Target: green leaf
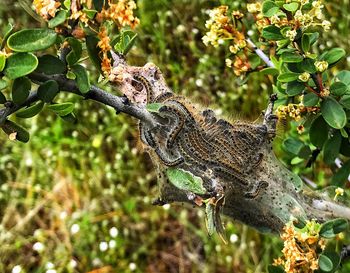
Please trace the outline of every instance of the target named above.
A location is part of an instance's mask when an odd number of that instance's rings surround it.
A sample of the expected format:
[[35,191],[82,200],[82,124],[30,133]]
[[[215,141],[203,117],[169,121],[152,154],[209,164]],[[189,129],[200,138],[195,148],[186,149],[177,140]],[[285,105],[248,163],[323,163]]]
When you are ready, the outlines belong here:
[[263,37],[268,40],[276,40],[276,41],[284,39],[284,37],[281,33],[281,29],[273,25],[269,25],[271,26],[265,27],[262,31],[262,37]]
[[101,11],[103,7],[104,3],[104,0],[93,0],[93,2],[94,6],[97,11]]
[[333,95],[337,96],[341,96],[345,94],[346,93],[348,89],[347,85],[342,82],[334,82],[330,87],[330,91]]
[[288,63],[297,63],[303,61],[303,57],[296,53],[289,52],[286,52],[282,53],[281,57],[283,62]]
[[348,224],[347,220],[342,218],[338,218],[338,219],[331,220],[326,222],[323,224],[322,225],[319,233],[321,237],[326,238],[328,239],[333,238],[339,233],[345,231],[347,228],[348,230]]
[[16,140],[20,141],[25,143],[29,141],[29,133],[24,128],[13,122],[9,120],[5,120],[5,121],[1,126],[2,130],[8,135],[13,134],[11,133],[16,133]]
[[340,48],[333,48],[324,55],[321,59],[328,62],[328,64],[333,64],[337,62],[346,55],[346,53],[344,49]]
[[285,273],[284,269],[280,266],[268,265],[268,273]]
[[285,73],[283,73],[278,76],[277,80],[281,82],[289,82],[297,80],[299,75],[300,75],[299,73],[287,72]]
[[158,113],[160,108],[165,105],[161,103],[149,103],[151,104],[147,104],[146,107],[147,111],[152,112]]
[[294,12],[298,10],[299,4],[295,2],[291,2],[293,3],[284,4],[283,7],[283,8],[287,10],[287,11]]
[[69,114],[64,116],[60,116],[60,118],[62,118],[65,122],[69,122],[70,123],[75,124],[77,123],[77,119],[74,113],[72,112],[73,113],[69,113]]
[[314,63],[315,61],[309,58],[305,58],[302,62],[297,63],[296,65],[299,71],[302,72],[315,73],[316,71],[316,69]]
[[336,77],[339,81],[344,83],[345,85],[349,86],[350,84],[350,71],[344,70],[342,71],[340,71],[336,76]]
[[304,91],[305,87],[303,83],[296,81],[292,81],[287,83],[286,93],[290,96],[295,96],[300,94]]
[[53,80],[48,80],[39,86],[37,93],[39,98],[40,99],[44,102],[49,103],[53,100],[58,93],[59,91],[59,86],[57,82]]
[[39,102],[29,107],[22,109],[17,112],[16,113],[16,117],[23,118],[30,118],[38,114],[42,109],[44,105],[44,103],[43,102]]
[[[340,153],[345,156],[350,157],[350,140],[349,135],[345,136],[344,135],[342,132],[343,139],[342,137],[342,142],[340,150]],[[342,128],[341,131],[343,130]],[[349,170],[350,172],[350,169]]]
[[279,74],[279,70],[275,68],[271,67],[266,67],[268,68],[265,68],[261,70],[260,71],[261,74],[264,75],[272,75],[274,76]]
[[6,63],[6,56],[0,52],[0,72],[3,71],[4,68]]
[[58,115],[61,116],[65,116],[71,113],[74,109],[74,104],[70,102],[66,102],[64,103],[54,104],[48,105],[48,109],[49,109],[54,112]]
[[277,41],[277,46],[278,46],[277,50],[279,54],[279,50],[283,49],[292,42],[290,40],[288,37],[288,39],[284,39]]
[[210,236],[212,236],[214,234],[215,230],[215,216],[214,218],[215,212],[215,207],[213,204],[207,203],[205,207],[206,221],[206,225],[209,237]]
[[302,50],[305,52],[309,52],[311,44],[310,39],[310,34],[308,33],[304,33],[302,37]]
[[38,60],[35,55],[34,55],[30,53],[15,53],[8,58],[6,64],[4,71],[5,75],[10,79],[15,79],[26,75],[34,71],[36,68],[38,64]]
[[201,178],[196,176],[189,172],[181,169],[175,168],[168,168],[166,171],[167,176],[169,180],[173,185],[182,190],[187,191],[198,194],[205,194],[206,190],[203,186],[203,182]]
[[65,64],[57,57],[56,57],[52,55],[43,55],[38,58],[39,63],[37,68],[36,71],[37,72],[43,73],[47,75],[62,74],[65,72],[66,68]]
[[55,17],[50,20],[49,19],[48,26],[49,28],[53,28],[65,22],[68,16],[68,12],[65,10],[60,10],[55,16]]
[[273,2],[275,1],[271,1],[267,0],[269,1],[264,1],[262,7],[262,12],[265,17],[270,17],[274,15],[279,11],[279,7]]
[[313,32],[315,33],[310,33],[310,43],[311,45],[315,43],[315,41],[316,43],[319,37],[319,33],[317,32]]
[[0,93],[0,104],[4,104],[7,100],[3,93],[1,91]]
[[336,129],[339,129],[344,127],[346,123],[347,119],[346,114],[344,110],[340,104],[333,98],[331,97],[327,97],[321,104],[321,111],[322,115],[327,123],[332,127]]
[[126,55],[132,47],[136,40],[137,34],[132,31],[128,30],[125,30],[114,39],[111,44],[117,52],[121,54]]
[[42,29],[24,29],[14,33],[9,38],[7,42],[8,47],[13,51],[22,52],[30,52],[42,50],[48,48],[53,45],[56,41],[57,35],[55,31],[48,29]]
[[97,10],[95,10],[84,8],[83,11],[85,13],[89,19],[94,19],[95,16],[97,12]]
[[85,94],[86,93],[90,90],[90,82],[87,70],[81,65],[78,64],[71,67],[73,72],[76,76],[76,81],[79,89],[81,93]]
[[14,25],[13,25],[10,23],[8,23],[8,24],[4,32],[5,32],[5,34],[2,40],[1,46],[0,48],[3,49],[5,47],[8,36],[9,37],[13,30],[14,29]]
[[72,37],[70,37],[65,40],[69,43],[71,49],[69,53],[67,54],[66,59],[67,63],[71,66],[78,62],[81,57],[82,53],[82,45],[80,41]]
[[315,106],[317,105],[319,101],[319,97],[316,94],[312,93],[307,93],[307,94],[303,96],[303,105],[308,107]]
[[350,95],[344,95],[339,101],[339,103],[345,107],[346,109],[350,109]]
[[18,78],[14,80],[12,87],[12,94],[11,92],[13,102],[18,105],[20,105],[25,102],[29,94],[31,87],[31,82],[28,78],[24,77],[20,78]]
[[0,79],[0,90],[2,90],[6,88],[8,86],[6,81],[2,79]]
[[323,155],[324,160],[328,165],[332,165],[339,154],[340,147],[341,145],[342,137],[339,131],[336,131],[331,138],[330,138],[324,143],[323,152],[324,157]]
[[306,145],[301,141],[295,138],[289,138],[285,140],[284,139],[283,145],[284,146],[282,146],[284,150],[300,157],[301,158],[308,158],[311,153],[311,151],[308,145]]
[[88,54],[90,59],[94,65],[98,70],[102,75],[101,64],[102,60],[100,57],[99,52],[100,52],[97,47],[99,40],[96,36],[95,36],[90,35],[86,37],[86,45]]
[[315,119],[311,125],[310,128],[309,134],[311,143],[317,147],[321,149],[328,138],[328,126],[321,114],[320,116]]
[[348,178],[350,174],[350,160],[347,161],[347,162],[343,164],[341,168],[339,168],[335,174],[333,176],[331,182],[331,184],[337,186],[344,187],[348,181]]
[[332,260],[325,255],[324,254],[320,254],[318,262],[319,268],[324,272],[331,272],[333,270],[334,266]]

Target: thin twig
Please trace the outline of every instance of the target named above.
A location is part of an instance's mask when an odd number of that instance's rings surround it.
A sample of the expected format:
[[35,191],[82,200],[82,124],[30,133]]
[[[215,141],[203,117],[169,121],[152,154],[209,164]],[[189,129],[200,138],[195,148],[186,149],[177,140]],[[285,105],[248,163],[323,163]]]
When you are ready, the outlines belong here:
[[[114,108],[118,113],[123,112],[132,116],[148,124],[152,127],[155,126],[156,122],[153,116],[144,108],[138,107],[140,106],[130,104],[125,98],[117,96],[107,92],[106,91],[95,86],[91,86],[91,88],[88,92],[84,94],[80,93],[75,81],[67,79],[64,75],[47,75],[40,73],[33,73],[28,76],[32,81],[38,83],[42,83],[48,80],[55,80],[59,85],[61,92],[67,92],[76,94],[84,97],[88,99],[91,99],[106,105]],[[5,121],[8,116],[22,108],[29,105],[34,102],[39,100],[36,91],[33,91],[24,103],[20,105],[13,104],[0,110],[0,125]]]
[[249,45],[250,46],[251,46],[256,54],[266,63],[268,67],[272,67],[272,68],[276,67],[274,65],[268,56],[252,42],[250,38],[247,38],[246,40]]

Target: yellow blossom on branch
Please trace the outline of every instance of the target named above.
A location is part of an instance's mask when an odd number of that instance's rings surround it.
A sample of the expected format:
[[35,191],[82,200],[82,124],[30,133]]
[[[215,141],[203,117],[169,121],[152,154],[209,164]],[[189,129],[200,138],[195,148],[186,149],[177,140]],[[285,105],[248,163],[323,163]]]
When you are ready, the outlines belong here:
[[288,117],[289,117],[297,121],[301,119],[303,114],[310,113],[316,113],[320,109],[317,107],[307,107],[300,103],[301,104],[291,104],[291,103],[287,105],[280,105],[276,110],[276,114],[279,118],[284,119]]
[[101,58],[102,60],[101,65],[101,69],[105,75],[106,76],[108,76],[110,74],[112,67],[110,58],[108,57],[108,53],[112,48],[110,44],[110,39],[107,33],[107,29],[105,27],[101,27],[99,33],[98,32],[98,37],[100,40],[97,45],[100,48],[101,52]]
[[44,20],[48,20],[53,17],[55,16],[57,10],[61,5],[62,4],[58,1],[52,0],[34,0],[33,2],[33,6],[37,14],[39,14]]
[[284,228],[281,237],[284,242],[284,246],[282,252],[283,256],[279,258],[274,260],[274,265],[282,265],[286,273],[313,273],[319,268],[318,261],[320,249],[323,250],[325,249],[326,243],[324,239],[320,238],[319,233],[321,225],[313,221],[308,221],[304,228],[300,229],[296,228],[292,223],[288,223]]
[[103,18],[107,20],[111,20],[118,24],[120,26],[124,26],[128,25],[133,28],[139,24],[139,19],[133,15],[133,10],[136,9],[136,5],[134,1],[124,0],[119,0],[116,4],[111,2],[113,1],[112,0],[108,0],[108,8],[104,8],[101,12]]

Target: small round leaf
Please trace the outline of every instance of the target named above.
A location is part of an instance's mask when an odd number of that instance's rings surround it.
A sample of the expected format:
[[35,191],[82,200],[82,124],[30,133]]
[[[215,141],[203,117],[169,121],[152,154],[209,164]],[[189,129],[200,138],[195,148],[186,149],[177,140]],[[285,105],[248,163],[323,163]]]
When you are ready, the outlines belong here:
[[59,91],[59,86],[57,82],[53,80],[49,80],[40,85],[38,89],[38,97],[43,101],[47,103],[51,102],[58,93]]
[[70,102],[68,102],[64,103],[54,104],[48,105],[48,109],[52,110],[54,112],[58,115],[61,116],[65,116],[69,114],[73,111],[74,107],[74,104]]
[[29,118],[33,117],[39,113],[42,109],[44,105],[44,103],[43,102],[39,102],[31,106],[24,109],[22,109],[17,112],[16,113],[16,117],[23,118]]
[[20,78],[18,78],[14,80],[12,87],[12,94],[11,92],[13,102],[18,105],[24,103],[29,95],[29,92],[31,88],[31,82],[28,78],[24,77]]
[[340,104],[333,98],[331,97],[327,97],[321,104],[321,111],[322,115],[327,123],[332,127],[338,129],[340,129],[344,127],[346,123],[347,119],[346,114],[344,110]]
[[87,93],[90,89],[90,82],[88,73],[86,69],[81,65],[76,65],[72,66],[72,68],[73,73],[76,75],[76,81],[79,89],[82,94]]
[[34,55],[30,53],[17,53],[12,55],[7,59],[7,60],[4,72],[7,77],[11,79],[15,79],[26,75],[34,71],[36,68],[38,64],[38,60],[35,55]]
[[43,50],[53,45],[56,41],[57,35],[55,31],[48,29],[43,29],[40,28],[36,29],[24,29],[20,31],[16,32],[10,36],[7,42],[8,47],[13,51],[22,52],[31,52],[36,51]]

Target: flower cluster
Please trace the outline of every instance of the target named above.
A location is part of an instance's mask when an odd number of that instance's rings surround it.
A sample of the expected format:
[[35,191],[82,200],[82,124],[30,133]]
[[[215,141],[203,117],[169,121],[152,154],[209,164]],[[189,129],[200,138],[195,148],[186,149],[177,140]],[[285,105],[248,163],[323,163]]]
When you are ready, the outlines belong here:
[[284,119],[288,117],[288,116],[292,118],[297,121],[299,121],[302,117],[303,114],[310,113],[315,113],[319,110],[318,107],[307,107],[302,104],[303,103],[297,104],[291,104],[291,103],[287,105],[281,105],[276,109],[276,113],[279,118]]
[[[292,29],[286,32],[286,37],[293,41],[296,35],[296,30],[300,28],[300,27],[305,28],[317,26],[321,26],[327,32],[330,28],[331,24],[328,20],[323,20],[323,10],[324,6],[320,0],[299,0],[298,10],[296,10],[293,17],[288,17],[286,13],[282,10],[272,16],[268,18],[263,15],[262,11],[262,7],[260,3],[247,4],[247,8],[248,12],[254,14],[256,18],[256,25],[260,31],[265,27],[269,25],[274,25],[278,27],[288,26]],[[286,4],[287,4],[291,1],[285,0]]]
[[52,0],[34,0],[33,2],[33,6],[37,14],[39,14],[44,20],[48,20],[51,18],[55,17],[56,12],[61,5],[62,4],[58,1]]
[[300,229],[296,228],[292,223],[287,224],[284,228],[281,237],[284,242],[284,247],[282,251],[283,255],[282,257],[275,260],[274,263],[276,265],[282,265],[286,273],[297,273],[301,272],[306,273],[312,273],[319,268],[318,264],[318,260],[319,252],[325,249],[326,243],[324,239],[320,238],[319,233],[321,225],[313,221],[308,221],[304,228]]
[[128,25],[132,28],[136,27],[139,23],[139,19],[133,15],[133,11],[136,7],[136,5],[134,1],[124,0],[119,0],[117,4],[113,4],[110,0],[108,0],[108,8],[106,9],[104,8],[101,12],[102,17],[106,20],[111,20],[118,24],[118,25],[123,27],[124,26]]
[[107,31],[105,27],[101,27],[99,33],[98,32],[98,37],[100,40],[97,45],[100,49],[101,58],[102,60],[101,65],[101,69],[105,76],[107,76],[110,74],[112,67],[110,58],[108,57],[108,53],[112,48],[110,44],[110,39],[107,33]]
[[[112,21],[120,28],[127,26],[133,28],[139,24],[139,19],[133,15],[136,4],[133,0],[112,0],[104,1],[105,3],[101,11],[91,15],[91,12],[94,8],[93,1],[83,0],[74,0],[69,6],[71,14],[68,20],[75,20],[81,23],[75,25],[74,29],[70,29],[67,21],[63,23],[55,28],[56,32],[61,33],[70,32],[75,38],[80,39],[85,37],[85,30],[80,26],[82,25],[96,33],[99,40],[97,45],[100,50],[101,64],[101,68],[105,76],[108,77],[112,69],[111,60],[109,57],[109,52],[112,48],[110,44],[110,38],[107,29],[103,23],[106,21]],[[61,1],[49,0],[33,0],[33,5],[37,13],[43,17],[47,21],[54,17],[58,11],[65,7],[61,5]]]
[[226,59],[226,66],[234,68],[234,73],[238,76],[245,72],[249,70],[250,66],[246,54],[237,55],[247,46],[244,33],[236,28],[239,21],[243,18],[243,14],[238,11],[232,11],[230,19],[228,15],[228,6],[221,6],[209,11],[209,18],[206,22],[206,28],[209,30],[206,34],[202,39],[205,45],[212,44],[215,48],[222,44],[226,41],[230,41],[229,50],[231,53],[236,55],[235,58],[234,60]]

